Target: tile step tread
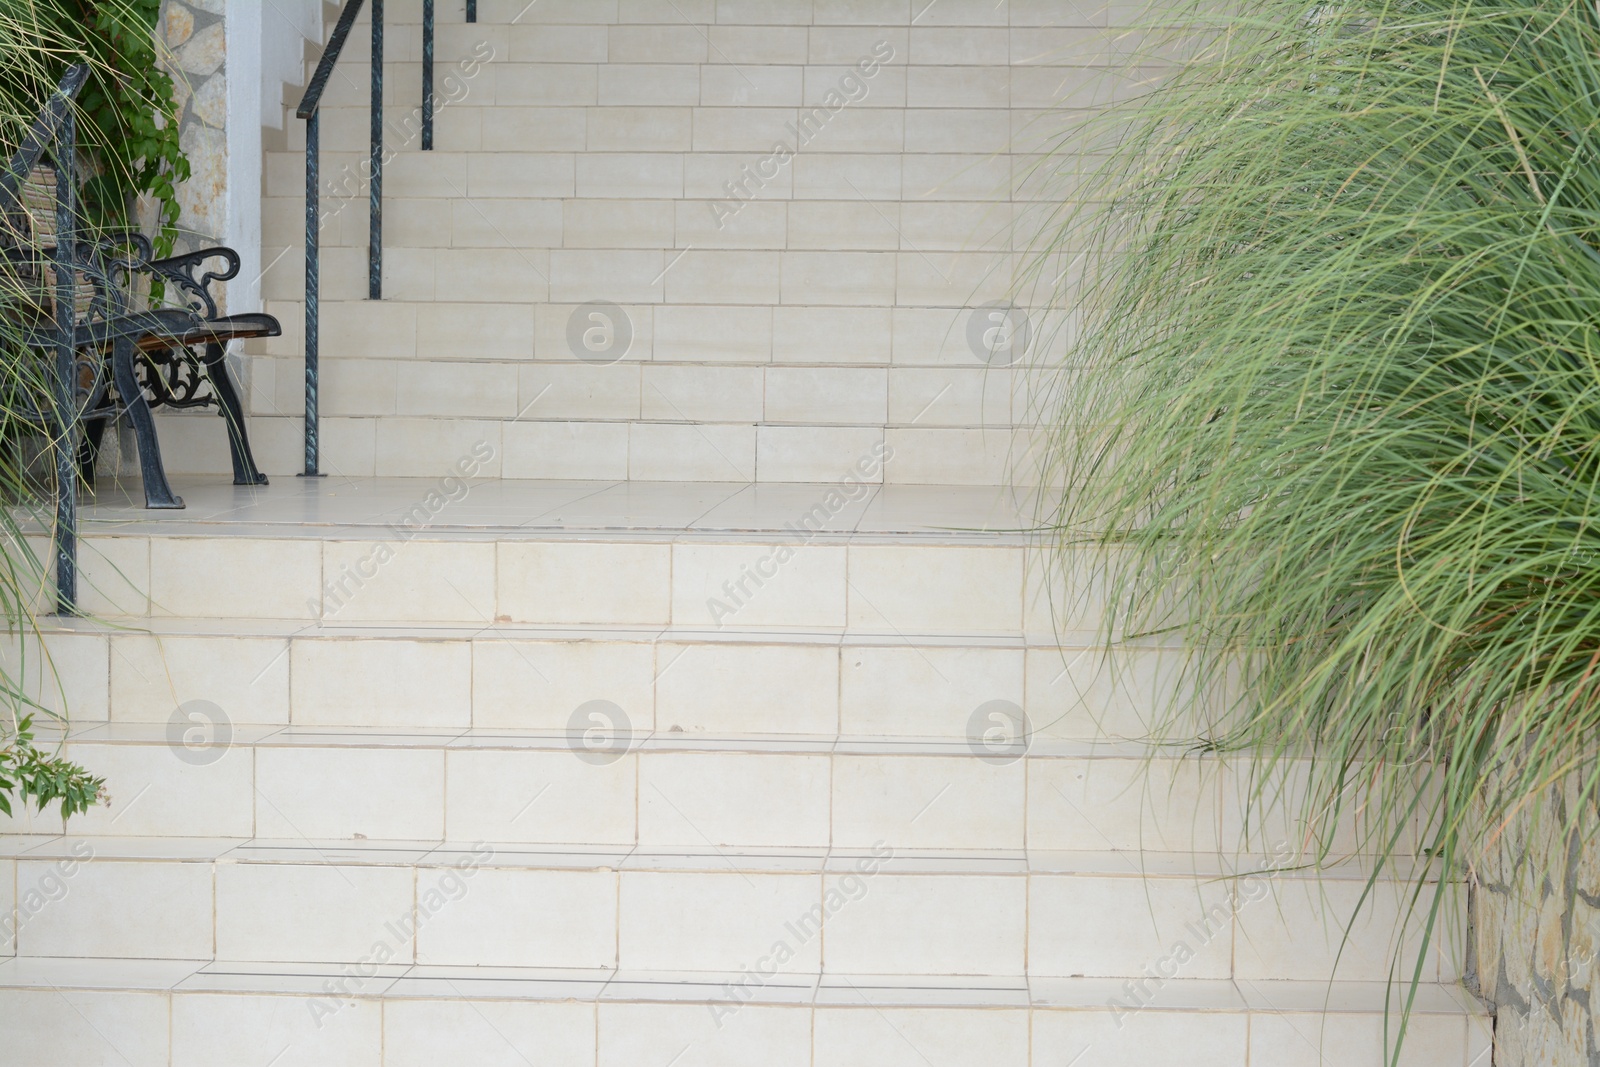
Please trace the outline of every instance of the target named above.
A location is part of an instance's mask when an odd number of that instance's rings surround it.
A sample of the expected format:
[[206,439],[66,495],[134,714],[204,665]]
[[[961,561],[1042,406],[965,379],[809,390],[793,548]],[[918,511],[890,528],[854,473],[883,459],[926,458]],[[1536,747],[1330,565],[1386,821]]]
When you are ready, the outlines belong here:
[[[442,510],[429,524],[403,530],[407,539],[425,540],[574,538],[658,543],[665,540],[765,544],[796,539],[793,531],[840,483],[773,483],[527,480],[495,478],[472,482],[470,495]],[[145,511],[135,483],[105,487],[80,512],[80,529],[85,538],[132,536],[240,536],[324,539],[364,539],[377,530],[396,537],[394,526],[439,486],[439,478],[329,478],[326,485],[283,484],[239,489],[222,477],[185,475],[176,487],[188,505],[182,513]],[[964,486],[887,486],[862,482],[860,493],[844,502],[808,540],[819,543],[881,543],[969,547],[981,545],[1021,546],[1031,542],[1033,505],[1025,489]]]
[[[233,722],[231,744],[264,747],[328,748],[481,749],[571,751],[583,735],[563,730],[516,730],[492,727],[471,728],[321,727]],[[617,755],[674,752],[937,756],[978,759],[966,737],[823,734],[714,735],[666,730],[640,730]],[[1187,745],[1155,746],[1136,741],[1059,740],[1034,737],[1024,758],[1101,759],[1141,759],[1161,757],[1221,765],[1215,753],[1192,753]],[[65,732],[65,741],[78,744],[170,744],[170,722],[97,722],[74,725]],[[34,730],[41,743],[59,741],[62,735],[41,721]]]
[[[131,629],[127,622],[45,615],[27,633],[121,636],[416,640],[434,641],[489,640],[687,644],[736,644],[835,647],[931,647],[949,649],[1052,650],[1094,655],[1105,646],[1101,635],[1091,630],[970,634],[886,632],[854,628],[732,627],[719,630],[690,625],[567,624],[454,622],[349,622],[246,618],[144,617]],[[1118,647],[1136,651],[1176,647],[1129,641]],[[0,634],[19,632],[0,627]]]
[[[413,998],[676,1002],[703,1003],[727,999],[726,987],[746,976],[739,972],[703,973],[375,964],[372,978],[355,977],[349,965],[308,963],[226,963],[213,961],[22,957],[0,961],[0,989],[98,990],[188,993],[224,992],[289,995],[324,995],[333,981],[346,997],[392,999]],[[1127,998],[1124,979],[823,974],[779,974],[755,991],[749,1003],[826,1007],[961,1007],[1105,1010],[1110,998]],[[1178,978],[1165,982],[1146,1011],[1383,1013],[1388,989],[1384,982],[1199,980]],[[1457,984],[1426,983],[1418,987],[1415,1010],[1422,1013],[1485,1016],[1487,1010]]]
[[[493,851],[482,867],[493,869],[565,869],[701,873],[848,873],[874,854],[871,848],[834,846],[666,848],[617,845],[491,843],[436,840],[155,837],[106,837],[90,835],[58,834],[0,837],[0,859],[44,861],[91,855],[96,862],[154,862],[327,864],[341,866],[451,867]],[[893,849],[880,871],[900,875],[1049,875],[1210,880],[1271,869],[1276,857],[1262,852],[1189,852],[1022,849]],[[1357,881],[1367,879],[1371,866],[1353,857],[1320,873],[1285,864],[1273,877],[1303,880]],[[1392,864],[1381,881],[1410,878],[1413,865]]]

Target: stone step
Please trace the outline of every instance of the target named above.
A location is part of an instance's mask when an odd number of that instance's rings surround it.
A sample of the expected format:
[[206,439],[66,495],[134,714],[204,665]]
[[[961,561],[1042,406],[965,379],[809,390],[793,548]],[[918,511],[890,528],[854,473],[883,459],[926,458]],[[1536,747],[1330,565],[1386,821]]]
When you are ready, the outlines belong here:
[[[678,1067],[755,1063],[784,1067],[920,1067],[980,1063],[1006,1067],[1125,1067],[1168,1060],[1179,1047],[1192,1067],[1235,1067],[1246,1062],[1284,1067],[1363,1067],[1380,1061],[1384,1041],[1385,989],[1360,982],[1236,982],[1181,978],[1163,984],[1146,1008],[1123,1010],[1128,995],[1118,980],[1025,978],[937,981],[899,975],[848,978],[812,975],[773,979],[751,991],[748,975],[383,965],[368,979],[353,978],[336,966],[247,966],[190,961],[24,960],[0,963],[0,1021],[9,1036],[0,1060],[8,1067],[45,1063],[152,1067],[281,1063],[379,1067],[418,1067],[456,1060],[486,1067],[622,1067],[671,1061]],[[1491,1020],[1455,987],[1421,986],[1401,1067],[1483,1067],[1491,1048]]]
[[[576,360],[564,349],[537,359],[454,360],[448,352],[428,352],[429,358],[397,358],[374,351],[368,359],[345,356],[323,384],[321,413],[328,417],[437,418],[449,407],[459,418],[521,423],[666,424],[752,425],[771,433],[852,429],[881,437],[890,432],[959,428],[985,430],[1006,441],[1012,438],[1013,411],[1024,411],[1023,374],[1009,369],[768,365],[758,360],[710,364],[660,363],[634,359],[599,365]],[[303,371],[295,359],[259,357],[254,366],[251,413],[259,417],[295,413],[303,409]]]
[[1171,697],[1177,650],[1103,650],[1038,643],[1021,636],[957,637],[780,631],[755,634],[687,628],[574,628],[468,624],[407,627],[247,620],[160,619],[139,626],[51,620],[3,654],[8,673],[45,707],[70,713],[74,722],[166,723],[180,705],[197,700],[217,705],[233,723],[339,728],[559,730],[579,703],[604,696],[622,707],[639,730],[699,734],[889,736],[960,742],[991,727],[978,709],[1003,704],[1028,718],[1026,733],[1039,740],[1136,740],[1150,735],[1152,713]]
[[[1029,232],[1013,225],[1013,219],[1030,220],[1031,205],[964,200],[930,188],[916,201],[863,206],[859,199],[813,198],[757,200],[719,229],[712,199],[663,199],[646,195],[584,199],[538,196],[474,198],[462,192],[384,198],[385,286],[404,284],[407,264],[425,250],[454,250],[454,257],[438,257],[453,269],[473,255],[490,262],[514,249],[543,264],[552,249],[586,249],[714,249],[807,253],[846,251],[879,255],[901,252],[934,254],[941,270],[959,254],[1022,252]],[[329,185],[319,234],[324,298],[347,298],[339,285],[350,252],[368,253],[369,202],[338,185]],[[282,279],[269,273],[267,298],[299,299],[299,290],[288,288],[303,264],[304,198],[280,194],[263,200],[264,261],[290,264]],[[791,270],[807,267],[814,256],[791,256]]]
[[[692,239],[665,238],[653,248],[634,246],[596,226],[586,232],[576,222],[571,245],[526,242],[512,233],[528,226],[525,205],[561,193],[506,189],[504,203],[480,200],[459,223],[465,241],[477,233],[504,237],[478,236],[485,244],[388,248],[385,252],[385,301],[524,305],[593,302],[702,306],[966,309],[1011,300],[1014,285],[1036,266],[1026,251],[913,251],[883,239],[879,247],[833,249],[788,246],[788,236],[743,241],[748,247],[695,245]],[[365,261],[367,217],[358,204],[340,209],[340,232],[356,237],[325,252],[329,299],[362,299],[348,290],[349,267],[358,255]],[[266,298],[297,301],[303,291],[303,254],[298,244],[265,247],[262,261],[268,265]],[[691,233],[703,223],[713,227],[710,192],[694,195],[671,215]],[[452,242],[457,221],[449,198],[477,197],[464,182],[455,182],[413,226],[449,211]],[[843,230],[853,224],[848,212],[814,224]],[[791,212],[773,212],[774,223],[805,213],[790,203]],[[609,206],[603,200],[588,201],[596,213]],[[630,201],[649,194],[633,191],[620,194]],[[436,231],[430,239],[442,243],[446,232]],[[527,161],[512,160],[519,173]]]
[[[897,847],[1212,850],[1241,840],[1242,823],[1231,798],[1237,779],[1217,760],[1155,755],[1143,746],[1033,740],[1027,749],[953,738],[718,735],[646,728],[602,696],[562,713],[558,729],[386,730],[240,725],[200,702],[163,723],[103,723],[75,727],[64,740],[66,755],[114,782],[113,803],[71,821],[83,833],[130,836],[197,835],[232,837],[305,835],[321,839],[430,840],[443,838],[660,847],[870,846],[881,839]],[[35,816],[32,831],[60,833],[60,820]]]
[[[947,486],[984,487],[1016,477],[1037,477],[1036,435],[1007,427],[899,427],[658,421],[497,419],[443,414],[432,416],[327,416],[320,420],[321,468],[349,477],[418,478],[443,475],[477,442],[495,448],[496,458],[482,468],[491,477],[607,481],[663,479],[709,482],[743,479],[774,487],[839,478],[880,448],[896,458],[874,476],[895,487]],[[224,430],[214,417],[157,417],[161,440],[178,446],[165,467],[170,474],[218,475],[229,471],[227,452],[216,445]],[[302,468],[304,449],[300,406],[252,416],[246,421],[258,467],[275,479],[291,477]],[[481,410],[485,401],[474,397],[462,410]]]
[[[365,963],[805,974],[1126,978],[1383,981],[1409,890],[1405,883],[1380,882],[1347,938],[1344,929],[1368,885],[1361,869],[1314,876],[1288,869],[1293,857],[1138,856],[1125,853],[908,851],[882,843],[860,848],[763,848],[753,853],[706,846],[669,853],[636,848],[533,851],[489,843],[166,839],[143,841],[89,836],[49,838],[0,863],[15,884],[20,917],[8,940],[18,957],[205,959],[229,963]],[[1425,981],[1455,981],[1459,970],[1447,952],[1432,952]],[[1411,935],[1399,942],[1408,968],[1420,941]]]
[[[107,617],[298,620],[302,622],[667,627],[737,631],[790,630],[889,635],[1014,636],[1093,628],[1092,604],[1079,619],[1053,619],[1048,595],[1028,569],[1029,539],[994,522],[994,491],[893,493],[853,480],[744,497],[745,486],[671,484],[655,488],[521,482],[512,495],[487,493],[464,478],[499,474],[500,447],[473,434],[471,422],[438,482],[402,481],[336,503],[338,486],[245,488],[220,487],[226,518],[210,522],[198,501],[191,512],[148,513],[120,504],[84,513],[82,575],[84,608]],[[882,449],[865,452],[853,467],[872,477],[894,462]],[[909,524],[893,513],[899,500],[922,510],[918,532],[893,532]],[[667,521],[634,525],[633,519],[653,509]],[[756,529],[717,531],[719,522]],[[386,420],[396,430],[413,425],[409,420]],[[1022,523],[1014,505],[1003,522]]]
[[[954,209],[897,204],[899,200],[996,205],[973,221],[995,221],[994,227],[974,226],[968,252],[983,248],[1004,222],[1033,210],[1031,202],[1047,198],[1052,189],[1041,186],[1040,179],[1065,167],[1064,178],[1093,163],[1062,163],[1027,152],[997,156],[990,152],[906,152],[879,144],[877,152],[806,150],[770,177],[750,177],[764,158],[753,151],[538,151],[538,140],[525,138],[484,149],[398,152],[383,170],[386,218],[393,204],[437,211],[437,201],[482,199],[485,211],[506,212],[500,201],[594,200],[608,202],[689,201],[694,233],[715,231],[754,247],[779,224],[774,205],[801,206],[793,215],[802,220],[825,212],[816,202],[853,203],[855,216],[877,218],[842,248],[849,249],[894,227],[870,209],[882,200],[894,214],[917,220]],[[360,206],[342,204],[352,197],[365,201],[370,147],[360,141],[347,146],[324,144],[318,159],[326,210],[344,212]],[[292,201],[305,193],[303,152],[268,152],[265,163],[265,197]],[[281,243],[295,242],[304,232],[302,227],[281,226]],[[623,247],[646,245],[653,231],[642,230]],[[729,210],[713,214],[708,204],[721,201]]]
[[[347,394],[358,380],[393,389],[397,372],[413,376],[414,405],[436,392],[429,413],[457,403],[470,412],[510,417],[519,412],[536,419],[552,408],[582,418],[645,418],[639,376],[648,369],[662,393],[649,396],[658,418],[684,420],[699,397],[672,383],[674,374],[704,391],[738,398],[750,376],[765,373],[773,409],[745,406],[740,418],[925,427],[955,424],[1004,427],[1026,412],[1025,370],[975,355],[968,334],[974,311],[957,307],[886,308],[818,307],[741,308],[723,304],[647,304],[625,300],[609,305],[572,300],[532,305],[443,301],[332,300],[325,306],[319,328],[322,341],[343,355],[327,364],[325,378],[334,414],[395,414],[392,400],[381,410],[351,407]],[[272,300],[266,306],[285,325],[285,336],[262,343],[252,376],[268,375],[255,389],[258,413],[273,413],[281,400],[287,415],[303,410],[291,389],[303,320],[299,300]],[[518,376],[534,390],[513,409],[479,399],[482,408],[471,408],[470,386],[494,384],[513,396]],[[1060,342],[1059,328],[1046,319],[1035,321],[1046,347]],[[366,278],[352,258],[348,275]],[[473,382],[472,375],[497,374],[498,379]],[[555,387],[548,399],[539,395],[552,381]],[[796,420],[801,409],[816,413]]]
[[[1306,838],[1296,801],[1308,764],[1289,760],[1276,768],[1284,784],[1252,809],[1246,802],[1260,772],[1244,757],[1221,759],[1134,744],[1033,740],[1025,745],[1000,739],[1016,725],[1005,711],[991,713],[992,733],[974,740],[884,736],[708,734],[642,728],[617,704],[602,697],[576,705],[560,728],[393,730],[240,725],[212,702],[189,702],[165,723],[102,723],[73,727],[61,740],[61,752],[111,783],[111,803],[72,818],[73,832],[113,836],[307,837],[322,840],[420,841],[476,840],[544,846],[597,845],[657,849],[870,847],[880,841],[896,848],[1163,851],[1281,851]],[[38,835],[62,833],[60,817],[29,810],[0,821],[0,830]],[[1341,855],[1365,848],[1362,826],[1346,816],[1341,825],[1316,828]],[[1414,831],[1399,847],[1412,849],[1425,835]]]

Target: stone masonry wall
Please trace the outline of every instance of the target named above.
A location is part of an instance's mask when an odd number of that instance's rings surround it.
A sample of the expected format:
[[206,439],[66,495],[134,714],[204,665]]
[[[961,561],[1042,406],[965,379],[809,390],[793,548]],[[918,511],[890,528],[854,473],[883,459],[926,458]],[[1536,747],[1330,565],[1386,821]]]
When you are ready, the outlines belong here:
[[[1469,985],[1496,1010],[1494,1067],[1600,1067],[1600,961],[1600,840],[1591,834],[1586,842],[1576,833],[1560,841],[1548,830],[1549,813],[1566,811],[1576,800],[1572,783],[1551,792],[1550,809],[1541,816],[1522,815],[1510,823],[1479,864],[1472,890],[1473,963]],[[1587,830],[1600,827],[1600,813],[1591,799],[1577,823]]]
[[186,250],[223,242],[227,224],[227,72],[224,21],[224,0],[163,0],[157,31],[168,52],[167,67],[173,77],[176,97],[180,107],[180,143],[191,164],[191,179],[177,187],[180,209],[178,251]]

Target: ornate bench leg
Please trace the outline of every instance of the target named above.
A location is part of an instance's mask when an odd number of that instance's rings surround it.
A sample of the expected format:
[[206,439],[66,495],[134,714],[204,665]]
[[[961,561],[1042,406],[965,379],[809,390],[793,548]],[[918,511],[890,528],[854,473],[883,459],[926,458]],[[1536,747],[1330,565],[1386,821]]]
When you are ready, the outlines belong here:
[[256,468],[246,433],[242,405],[227,368],[224,347],[218,343],[206,344],[203,364],[212,387],[218,398],[226,424],[235,485],[268,485],[268,478]]
[[164,473],[154,424],[150,409],[136,378],[133,363],[135,348],[131,338],[125,337],[116,340],[113,347],[113,367],[115,383],[134,428],[147,509],[180,509],[185,506],[180,498],[174,495]]

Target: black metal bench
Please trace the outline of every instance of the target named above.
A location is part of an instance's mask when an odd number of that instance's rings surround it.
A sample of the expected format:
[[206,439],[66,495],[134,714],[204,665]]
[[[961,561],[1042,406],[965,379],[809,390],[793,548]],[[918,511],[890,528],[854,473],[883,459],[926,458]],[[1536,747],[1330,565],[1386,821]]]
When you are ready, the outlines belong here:
[[[57,478],[79,476],[92,484],[94,465],[106,425],[125,414],[135,433],[146,504],[150,508],[182,508],[165,477],[151,408],[218,406],[226,424],[235,484],[266,484],[251,455],[240,399],[226,367],[225,348],[230,341],[280,335],[279,321],[263,313],[221,315],[210,285],[236,277],[241,263],[232,249],[217,247],[156,260],[149,239],[136,232],[86,234],[78,218],[70,118],[71,102],[88,72],[77,66],[69,72],[0,177],[0,211],[6,223],[0,246],[16,277],[33,283],[31,294],[7,293],[7,335],[53,364],[54,397],[34,405],[25,417],[45,430],[76,463],[57,463]],[[172,304],[135,310],[135,280],[142,275],[159,282]],[[52,213],[37,210],[44,199],[54,204]],[[219,270],[204,269],[213,260],[222,260]]]

